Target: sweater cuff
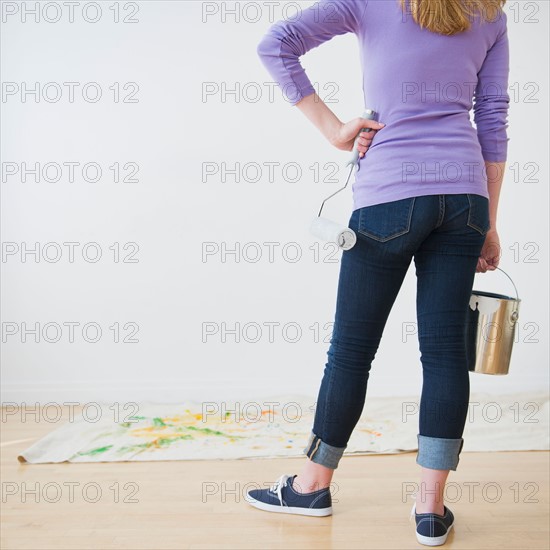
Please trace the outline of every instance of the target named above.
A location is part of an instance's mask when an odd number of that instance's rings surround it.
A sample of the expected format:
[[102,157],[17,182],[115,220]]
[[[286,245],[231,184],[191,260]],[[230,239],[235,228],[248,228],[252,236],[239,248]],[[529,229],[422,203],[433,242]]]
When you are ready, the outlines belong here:
[[494,162],[506,162],[508,154],[508,146],[509,138],[505,136],[500,136],[494,135],[490,137],[485,134],[484,136],[479,139],[482,151],[482,155],[485,161]]

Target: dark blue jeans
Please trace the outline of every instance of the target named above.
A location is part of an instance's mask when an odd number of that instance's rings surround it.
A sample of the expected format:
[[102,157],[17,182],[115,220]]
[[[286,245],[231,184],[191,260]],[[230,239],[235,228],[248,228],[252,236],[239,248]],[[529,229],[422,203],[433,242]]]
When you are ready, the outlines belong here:
[[444,470],[456,470],[464,441],[462,437],[467,415],[470,390],[466,351],[466,332],[467,314],[478,260],[490,225],[488,198],[475,194],[447,194],[418,196],[365,207],[353,211],[348,226],[357,233],[357,243],[352,249],[342,252],[334,323],[327,361],[318,396],[314,424],[304,453],[314,462],[336,469],[364,407],[369,373],[391,309],[413,258],[415,263],[417,280],[417,325],[423,375],[423,383],[420,404],[417,463],[423,467]]

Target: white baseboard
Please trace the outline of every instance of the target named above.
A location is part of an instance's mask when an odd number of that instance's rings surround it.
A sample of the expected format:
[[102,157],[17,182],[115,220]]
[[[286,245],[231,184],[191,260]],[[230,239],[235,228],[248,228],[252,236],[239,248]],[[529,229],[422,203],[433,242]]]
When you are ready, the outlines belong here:
[[69,383],[63,382],[33,383],[3,383],[0,393],[1,405],[14,404],[23,404],[30,406],[38,403],[42,405],[49,403],[59,404],[76,402],[82,404],[94,402],[101,403],[148,402],[155,403],[174,403],[187,400],[204,401],[216,401],[240,399],[257,400],[290,393],[308,396],[316,394],[308,385],[289,387],[287,382],[278,387],[271,381],[267,379],[264,387],[258,388],[258,383],[246,385],[238,380],[219,380],[189,383],[169,380],[141,381],[137,383],[118,381],[107,381],[103,383],[82,381]]
[[[2,406],[9,404],[24,404],[30,406],[38,403],[42,405],[50,403],[126,403],[130,402],[173,403],[189,400],[202,401],[224,401],[247,399],[257,401],[293,394],[313,398],[317,397],[320,379],[306,380],[296,378],[266,377],[259,386],[257,379],[244,384],[241,379],[183,380],[160,379],[131,381],[121,380],[94,380],[34,382],[28,381],[15,383],[5,382],[1,384],[0,399]],[[471,392],[491,392],[496,396],[512,394],[519,392],[540,392],[540,387],[548,387],[548,379],[546,373],[541,373],[540,377],[494,376],[471,373]],[[398,386],[393,387],[385,381],[373,377],[369,382],[367,397],[402,396],[420,395],[421,387],[416,383],[409,383],[406,379]]]

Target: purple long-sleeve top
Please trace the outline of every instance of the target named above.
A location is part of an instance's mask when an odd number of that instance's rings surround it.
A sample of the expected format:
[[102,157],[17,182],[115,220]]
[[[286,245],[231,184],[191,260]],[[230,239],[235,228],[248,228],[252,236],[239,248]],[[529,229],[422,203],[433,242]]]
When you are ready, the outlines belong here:
[[[364,108],[375,110],[385,127],[376,133],[352,184],[354,209],[414,196],[434,194],[475,193],[489,198],[485,161],[505,162],[507,158],[507,121],[510,98],[508,94],[509,52],[506,14],[502,11],[488,23],[480,14],[472,17],[470,30],[450,36],[442,35],[420,27],[408,11],[403,11],[398,0],[321,0],[299,12],[299,16],[275,22],[257,45],[257,52],[266,69],[281,89],[286,100],[292,105],[316,91],[299,60],[302,55],[337,35],[353,33],[357,36],[363,75],[364,106],[357,107],[358,117]],[[356,67],[348,60],[344,60],[353,71]],[[474,127],[469,117],[473,107]]]

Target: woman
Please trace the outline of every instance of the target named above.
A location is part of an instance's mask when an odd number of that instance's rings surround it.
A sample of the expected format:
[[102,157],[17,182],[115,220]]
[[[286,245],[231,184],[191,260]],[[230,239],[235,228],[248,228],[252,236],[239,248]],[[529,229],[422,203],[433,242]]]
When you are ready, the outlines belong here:
[[[353,187],[354,208],[348,226],[357,232],[357,245],[342,253],[334,327],[311,434],[304,453],[308,455],[300,475],[282,475],[270,489],[252,491],[247,494],[248,502],[264,510],[320,516],[333,513],[329,485],[364,406],[369,372],[387,319],[413,257],[417,276],[417,318],[423,377],[416,462],[422,467],[420,488],[414,508],[418,541],[429,546],[443,544],[455,518],[442,499],[449,470],[457,470],[470,393],[465,343],[466,316],[475,273],[497,269],[500,246],[496,223],[498,204],[508,147],[507,135],[509,55],[506,14],[502,10],[505,0],[321,0],[291,20],[274,23],[258,45],[258,56],[291,104],[298,107],[336,149],[350,151],[361,128],[371,129],[358,140],[360,169]],[[333,37],[350,32],[357,35],[363,67],[364,107],[376,110],[381,124],[359,118],[343,124],[316,93],[298,58]],[[472,106],[476,128],[469,122]]]

